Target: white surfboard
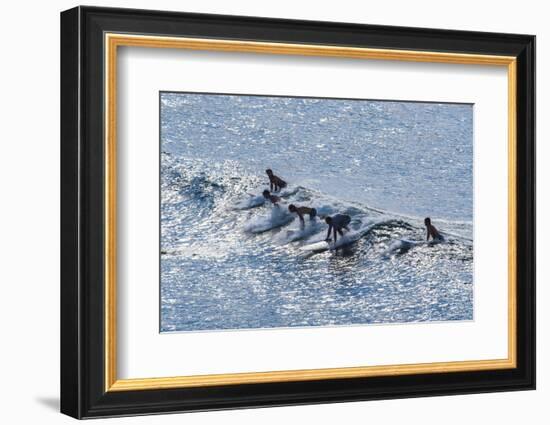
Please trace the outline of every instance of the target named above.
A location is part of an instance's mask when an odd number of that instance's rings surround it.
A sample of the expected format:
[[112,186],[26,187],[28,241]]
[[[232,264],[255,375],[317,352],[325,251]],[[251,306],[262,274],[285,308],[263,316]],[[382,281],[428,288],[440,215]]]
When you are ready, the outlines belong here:
[[288,229],[284,232],[281,232],[280,236],[276,239],[278,243],[283,244],[299,241],[307,238],[317,233],[323,226],[319,222],[314,219],[313,221],[306,219],[305,225],[300,224],[299,227],[296,227]]
[[337,239],[337,240],[338,241],[329,243],[329,249],[332,250],[337,250],[352,244],[358,241],[361,236],[362,235],[358,232],[354,232],[352,231]]
[[261,195],[257,196],[257,195],[248,194],[248,198],[237,200],[232,206],[232,210],[245,210],[255,208],[264,205],[266,199]]
[[[288,186],[284,188],[277,191],[270,192],[274,195],[284,198],[294,195],[298,192],[299,188],[298,186]],[[269,187],[266,187],[265,190],[269,190]]]
[[328,242],[324,241],[320,241],[314,243],[308,244],[301,247],[300,248],[301,251],[316,252],[325,251],[330,249],[330,245]]
[[293,215],[289,213],[281,206],[274,206],[271,211],[270,215],[265,216],[255,217],[245,224],[244,230],[251,233],[261,233],[281,227],[291,223],[294,219]]
[[390,244],[389,248],[385,252],[386,255],[394,253],[404,253],[408,251],[413,248],[421,246],[427,246],[425,245],[431,246],[439,244],[444,242],[444,240],[432,240],[428,241],[422,240],[420,241],[418,240],[398,239]]

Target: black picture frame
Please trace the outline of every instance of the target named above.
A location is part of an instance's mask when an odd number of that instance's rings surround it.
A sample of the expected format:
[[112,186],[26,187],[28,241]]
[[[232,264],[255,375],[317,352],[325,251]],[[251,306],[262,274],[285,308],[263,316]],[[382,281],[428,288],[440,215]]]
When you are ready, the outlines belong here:
[[[305,404],[535,389],[535,37],[530,35],[504,34],[260,18],[90,7],[77,7],[61,13],[61,412],[76,418],[83,418]],[[513,369],[356,378],[132,391],[105,392],[104,296],[104,154],[104,32],[111,32],[311,44],[512,56],[517,59],[517,367]]]

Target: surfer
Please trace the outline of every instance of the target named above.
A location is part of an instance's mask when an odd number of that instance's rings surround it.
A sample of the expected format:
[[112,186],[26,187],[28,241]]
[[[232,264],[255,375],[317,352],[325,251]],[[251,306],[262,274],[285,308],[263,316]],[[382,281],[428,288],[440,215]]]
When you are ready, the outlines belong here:
[[427,229],[427,234],[426,241],[428,241],[431,235],[433,241],[443,241],[444,239],[443,237],[435,227],[431,223],[431,219],[427,216],[424,221],[425,225]]
[[287,183],[279,177],[273,174],[273,172],[271,169],[267,169],[266,172],[269,178],[270,182],[270,190],[273,191],[278,191],[283,188],[287,187]]
[[278,207],[278,202],[280,202],[281,198],[275,195],[272,195],[269,190],[264,190],[263,193],[263,197],[267,200],[268,200],[274,205]]
[[334,236],[334,244],[337,240],[337,232],[343,237],[343,229],[349,230],[348,226],[351,220],[351,216],[344,214],[337,214],[333,216],[327,216],[324,221],[329,225],[326,241],[330,241],[330,236],[331,230],[333,230]]
[[311,208],[304,206],[300,206],[296,207],[295,205],[291,204],[288,206],[288,210],[292,213],[296,213],[298,216],[302,224],[305,224],[304,217],[302,217],[306,214],[309,215],[310,221],[314,219],[317,214],[317,212],[315,208]]

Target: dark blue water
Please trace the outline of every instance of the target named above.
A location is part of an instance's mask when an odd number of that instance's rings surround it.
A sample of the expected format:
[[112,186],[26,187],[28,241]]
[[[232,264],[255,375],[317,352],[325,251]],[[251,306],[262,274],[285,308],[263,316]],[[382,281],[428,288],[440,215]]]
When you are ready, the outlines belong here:
[[[464,105],[240,96],[161,94],[161,331],[181,331],[456,320],[473,319],[472,174],[472,106]],[[352,217],[350,230],[337,249],[310,252],[303,247],[325,238],[327,225],[319,218],[303,227],[285,208],[290,203],[315,207],[321,216],[344,212]],[[291,184],[282,193],[283,205],[280,209],[263,204],[259,193],[268,186],[264,170],[269,167]],[[428,215],[447,241],[436,245],[420,243],[425,236],[422,220]]]

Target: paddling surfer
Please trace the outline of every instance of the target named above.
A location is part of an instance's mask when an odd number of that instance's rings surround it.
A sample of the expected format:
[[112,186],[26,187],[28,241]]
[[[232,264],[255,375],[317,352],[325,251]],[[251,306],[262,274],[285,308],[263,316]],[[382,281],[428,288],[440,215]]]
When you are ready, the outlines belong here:
[[427,216],[424,221],[424,223],[427,229],[427,232],[426,241],[428,241],[431,235],[433,241],[443,241],[444,239],[443,237],[435,227],[431,223],[431,219]]
[[288,205],[288,210],[292,213],[296,213],[298,216],[302,224],[305,225],[304,216],[305,214],[309,215],[309,217],[310,221],[314,220],[317,214],[316,208],[312,208],[304,206],[298,206],[298,207],[292,204]]
[[287,182],[283,180],[279,177],[273,174],[273,172],[270,168],[265,171],[269,178],[270,184],[270,191],[278,191],[283,188],[287,187]]
[[329,226],[327,234],[325,241],[330,241],[330,237],[331,231],[333,231],[334,237],[334,244],[337,240],[337,232],[343,237],[343,229],[349,230],[348,226],[351,221],[351,216],[344,214],[337,214],[333,216],[326,216],[325,221]]

